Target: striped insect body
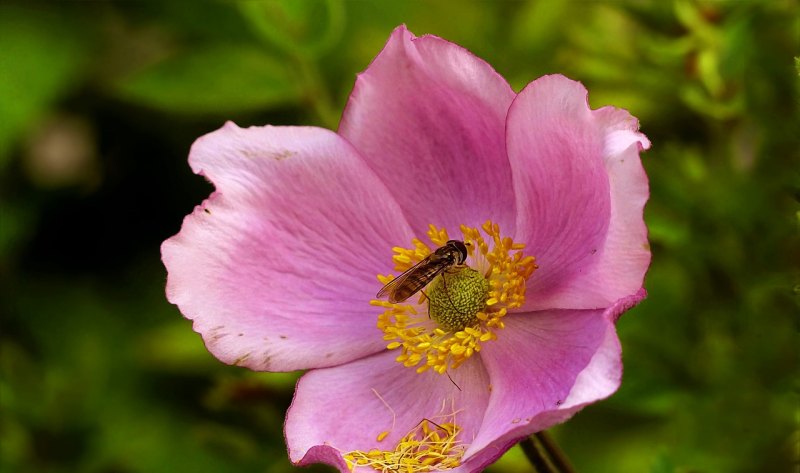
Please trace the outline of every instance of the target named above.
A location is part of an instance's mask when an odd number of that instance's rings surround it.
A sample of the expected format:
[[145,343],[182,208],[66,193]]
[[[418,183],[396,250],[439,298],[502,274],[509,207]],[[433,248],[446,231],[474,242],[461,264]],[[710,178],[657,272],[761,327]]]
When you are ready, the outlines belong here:
[[388,296],[388,301],[392,303],[400,303],[408,299],[429,284],[439,275],[451,268],[463,265],[467,257],[467,248],[465,242],[458,240],[449,240],[446,244],[438,248],[432,253],[388,283],[377,293],[376,298],[382,298]]

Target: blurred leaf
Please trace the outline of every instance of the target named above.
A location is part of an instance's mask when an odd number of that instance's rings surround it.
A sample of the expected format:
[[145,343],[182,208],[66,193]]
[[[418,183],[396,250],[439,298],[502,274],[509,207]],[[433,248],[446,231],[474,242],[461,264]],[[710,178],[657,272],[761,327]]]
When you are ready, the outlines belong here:
[[679,220],[662,213],[657,214],[648,215],[648,225],[650,241],[654,243],[657,242],[663,244],[668,247],[676,247],[686,242],[690,236],[690,231],[687,225]]
[[62,94],[74,86],[88,58],[87,28],[67,15],[59,16],[44,11],[1,6],[0,11],[0,72],[0,102],[2,106],[2,115],[0,121],[0,170],[5,165],[9,151],[21,133],[34,121]]
[[719,53],[714,49],[706,49],[699,52],[698,59],[698,70],[700,78],[706,88],[713,97],[717,97],[722,93],[724,86],[723,80],[719,73]]
[[125,99],[140,103],[171,113],[195,113],[211,115],[226,115],[237,112],[267,109],[298,101],[301,96],[301,90],[287,64],[267,55],[255,46],[243,44],[219,44],[200,49],[193,49],[160,62],[125,79],[118,86],[118,92]]
[[531,47],[538,51],[552,46],[554,41],[562,34],[563,25],[570,14],[570,2],[566,1],[559,2],[527,2],[512,22],[513,28],[511,34],[512,44],[519,46],[523,45]]
[[121,9],[126,19],[139,18],[146,18],[151,25],[154,21],[167,32],[188,41],[245,42],[255,39],[246,22],[242,17],[237,7],[237,2],[222,0],[195,2],[184,0],[174,0],[165,2],[117,2],[117,8]]
[[649,473],[674,473],[676,469],[673,461],[665,454],[661,454],[656,459]]
[[688,0],[675,0],[673,4],[677,18],[685,27],[704,41],[711,43],[715,42],[717,33],[713,27],[704,17],[701,4]]
[[[607,58],[615,61],[628,61],[636,59],[638,44],[635,38],[641,33],[641,28],[628,13],[621,9],[615,7],[611,4],[597,3],[593,8],[591,19],[587,26],[578,24],[570,32],[571,37],[583,50],[603,55]],[[607,65],[606,69],[613,69]]]
[[334,46],[341,37],[344,24],[344,7],[341,0],[268,0],[256,2],[241,2],[237,4],[243,15],[250,23],[255,31],[268,43],[292,54],[299,54],[313,57],[320,55]]
[[176,312],[176,317],[169,322],[155,327],[144,333],[137,345],[137,355],[142,365],[157,368],[161,370],[186,373],[197,372],[203,372],[216,365],[217,361],[208,353],[199,334],[191,330],[191,325],[188,321],[179,319]]
[[684,87],[680,90],[680,96],[683,102],[698,113],[707,115],[718,120],[725,120],[740,115],[744,109],[744,102],[743,97],[739,94],[724,102],[715,100],[707,94],[707,92],[697,84],[691,84]]

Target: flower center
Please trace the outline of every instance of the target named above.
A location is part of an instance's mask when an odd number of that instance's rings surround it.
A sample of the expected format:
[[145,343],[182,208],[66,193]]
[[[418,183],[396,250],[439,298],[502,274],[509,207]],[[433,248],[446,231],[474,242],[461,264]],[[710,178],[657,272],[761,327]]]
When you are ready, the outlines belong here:
[[428,299],[428,310],[431,319],[437,322],[439,326],[447,330],[454,331],[462,330],[466,327],[475,325],[478,321],[477,314],[485,308],[489,290],[489,282],[479,271],[466,267],[455,271],[450,276],[446,272],[433,281],[426,292]]
[[[394,284],[394,277],[378,275],[378,279],[389,287],[401,286],[405,298],[390,298],[390,301],[372,300],[371,304],[386,309],[378,318],[378,328],[382,330],[389,349],[402,349],[397,361],[420,372],[431,369],[441,374],[456,368],[481,349],[481,344],[497,338],[496,332],[504,328],[503,318],[511,310],[524,304],[526,281],[537,268],[534,257],[522,255],[524,246],[508,237],[501,237],[499,226],[487,220],[480,230],[462,225],[463,242],[450,239],[446,231],[431,225],[427,234],[431,242],[439,248],[433,250],[419,239],[412,240],[413,248],[394,247],[395,270],[402,273]],[[459,258],[459,244],[467,250],[464,258]]]

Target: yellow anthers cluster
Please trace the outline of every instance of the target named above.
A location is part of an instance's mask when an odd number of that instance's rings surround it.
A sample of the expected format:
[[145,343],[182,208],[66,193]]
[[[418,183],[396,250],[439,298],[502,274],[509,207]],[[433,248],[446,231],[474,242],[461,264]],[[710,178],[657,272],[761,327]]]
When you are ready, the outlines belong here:
[[[413,248],[393,247],[395,254],[392,259],[395,264],[395,270],[401,273],[426,257],[431,253],[431,248],[419,239],[415,238],[411,240]],[[436,247],[443,246],[449,239],[447,231],[443,229],[439,230],[434,226],[430,224],[427,234],[429,238]],[[379,275],[378,278],[382,284],[386,284],[394,278],[391,276],[385,276]]]
[[425,419],[401,439],[393,450],[385,450],[373,449],[369,451],[355,451],[345,454],[344,459],[352,472],[356,466],[366,466],[383,473],[411,473],[439,471],[452,469],[460,465],[460,459],[467,448],[456,439],[461,429],[455,422],[438,424]]
[[490,251],[488,244],[477,229],[461,225],[461,229],[464,234],[464,238],[473,242],[480,254],[484,256],[490,267],[490,273],[486,274],[490,284],[490,291],[487,306],[493,306],[499,304],[509,309],[520,307],[525,299],[525,282],[537,268],[534,256],[523,256],[524,244],[516,243],[509,237],[501,238],[498,225],[488,221],[481,226],[493,244]]
[[[373,305],[382,307],[386,310],[379,316],[377,326],[382,330],[389,349],[402,349],[396,360],[408,367],[417,367],[418,373],[431,369],[443,375],[448,369],[455,369],[481,349],[481,344],[497,338],[496,331],[504,328],[503,319],[510,309],[521,307],[525,299],[526,281],[537,268],[534,256],[523,256],[523,244],[513,242],[509,237],[501,237],[499,226],[488,220],[480,229],[464,226],[460,228],[469,253],[465,265],[480,272],[488,282],[489,289],[482,309],[473,315],[475,322],[458,330],[441,326],[431,319],[426,297],[421,292],[418,301],[414,302],[410,299],[402,304],[394,304],[384,301],[372,301]],[[394,248],[395,271],[404,271],[431,254],[431,249],[419,239],[413,239],[413,249]],[[446,231],[431,225],[427,233],[432,243],[438,247],[444,245],[449,238]],[[460,294],[447,294],[447,299],[458,302]],[[385,284],[391,277],[379,276],[379,280]]]

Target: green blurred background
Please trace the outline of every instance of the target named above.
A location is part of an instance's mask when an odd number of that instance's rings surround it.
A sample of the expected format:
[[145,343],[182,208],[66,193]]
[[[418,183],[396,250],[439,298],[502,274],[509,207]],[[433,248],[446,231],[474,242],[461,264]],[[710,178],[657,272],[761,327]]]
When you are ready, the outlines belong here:
[[[651,296],[619,321],[624,350],[625,378],[616,396],[590,407],[552,432],[580,472],[800,472],[798,333],[800,182],[798,99],[798,3],[790,0],[692,2],[688,0],[491,2],[294,0],[262,2],[4,2],[0,9],[0,468],[4,472],[291,472],[280,430],[297,374],[266,374],[225,366],[209,355],[187,321],[163,298],[165,271],[159,260],[159,242],[177,232],[183,217],[213,189],[189,170],[186,159],[192,140],[232,119],[240,125],[305,124],[335,128],[355,77],[381,49],[391,30],[403,22],[416,34],[434,33],[462,45],[491,63],[517,90],[544,73],[563,73],[588,85],[593,107],[611,104],[631,110],[654,145],[643,157],[653,191],[646,212],[654,259],[645,284]],[[517,447],[489,470],[496,473],[532,471]]]

